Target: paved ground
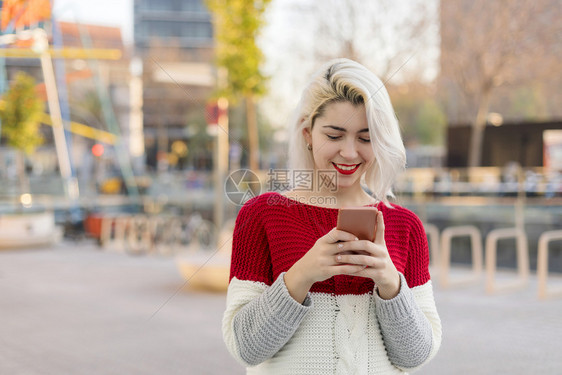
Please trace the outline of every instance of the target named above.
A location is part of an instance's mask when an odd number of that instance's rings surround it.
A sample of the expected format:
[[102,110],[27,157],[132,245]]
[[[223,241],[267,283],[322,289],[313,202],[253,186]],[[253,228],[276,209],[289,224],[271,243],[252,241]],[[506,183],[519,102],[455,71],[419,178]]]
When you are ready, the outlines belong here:
[[[240,375],[245,372],[229,356],[222,342],[220,326],[224,302],[224,294],[205,293],[182,287],[184,280],[179,273],[173,259],[155,256],[137,256],[101,251],[94,245],[87,242],[67,243],[52,248],[0,252],[0,374],[104,374],[225,374]],[[538,302],[536,296],[536,282],[533,278],[529,287],[521,291],[492,296],[484,294],[482,285],[444,290],[436,286],[435,293],[444,328],[443,345],[437,357],[418,374],[562,374],[562,355],[559,350],[562,333],[562,298]]]

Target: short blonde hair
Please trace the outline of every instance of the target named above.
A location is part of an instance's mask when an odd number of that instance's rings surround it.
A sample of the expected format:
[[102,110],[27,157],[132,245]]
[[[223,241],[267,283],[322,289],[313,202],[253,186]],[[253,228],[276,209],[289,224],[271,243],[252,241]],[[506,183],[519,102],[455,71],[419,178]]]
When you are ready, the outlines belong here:
[[304,128],[313,128],[315,119],[322,115],[327,105],[336,102],[349,102],[355,105],[364,104],[375,160],[363,177],[362,181],[367,187],[375,198],[388,204],[388,197],[394,197],[392,187],[399,173],[405,169],[406,161],[406,155],[404,145],[401,137],[399,125],[388,94],[383,83],[377,76],[362,65],[349,59],[337,59],[329,62],[321,67],[314,75],[304,90],[291,122],[288,168],[292,170],[314,170],[314,160],[312,154],[307,148],[306,142],[302,133]]

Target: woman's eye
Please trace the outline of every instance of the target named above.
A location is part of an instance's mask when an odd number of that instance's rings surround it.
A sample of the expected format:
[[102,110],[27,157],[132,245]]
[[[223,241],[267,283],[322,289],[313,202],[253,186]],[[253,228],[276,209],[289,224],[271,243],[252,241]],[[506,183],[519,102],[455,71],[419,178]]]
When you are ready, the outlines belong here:
[[[341,138],[341,136],[337,136],[325,135],[331,140],[336,140]],[[359,140],[365,143],[370,143],[371,141],[370,139],[360,138],[359,139]]]

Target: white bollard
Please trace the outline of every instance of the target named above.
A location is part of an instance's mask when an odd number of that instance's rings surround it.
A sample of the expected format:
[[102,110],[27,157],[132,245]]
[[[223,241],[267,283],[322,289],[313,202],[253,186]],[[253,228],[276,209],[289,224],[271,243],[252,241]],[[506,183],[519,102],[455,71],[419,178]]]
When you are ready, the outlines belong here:
[[548,275],[548,246],[550,242],[557,240],[562,240],[562,230],[553,230],[542,233],[539,238],[538,245],[537,267],[538,289],[538,296],[540,299],[544,299],[562,294],[562,288],[549,289],[547,285]]
[[440,259],[441,263],[440,272],[440,277],[441,285],[446,288],[453,284],[450,280],[449,276],[450,270],[451,246],[452,238],[456,237],[467,236],[471,237],[472,267],[472,275],[466,278],[455,280],[454,284],[458,285],[473,282],[478,280],[482,272],[482,237],[478,228],[474,226],[457,226],[444,229],[441,235],[441,246]]
[[[502,290],[514,289],[523,287],[527,285],[529,274],[529,260],[527,238],[526,234],[522,229],[514,228],[502,228],[493,230],[489,233],[486,239],[486,292],[489,294]],[[507,239],[510,238],[516,238],[516,251],[518,274],[517,281],[506,283],[500,286],[496,285],[495,276],[497,268],[496,262],[497,244],[500,239]]]

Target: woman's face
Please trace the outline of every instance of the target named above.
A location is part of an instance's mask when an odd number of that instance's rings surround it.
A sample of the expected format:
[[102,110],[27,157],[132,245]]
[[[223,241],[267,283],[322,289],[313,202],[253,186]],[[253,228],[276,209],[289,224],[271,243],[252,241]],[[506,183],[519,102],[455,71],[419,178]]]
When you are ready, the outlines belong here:
[[302,131],[308,144],[312,144],[312,151],[316,170],[336,170],[338,188],[346,188],[360,183],[361,177],[374,162],[374,155],[371,144],[366,115],[365,106],[361,104],[356,106],[348,102],[335,102],[326,106],[322,115],[316,118],[312,131],[308,127]]

